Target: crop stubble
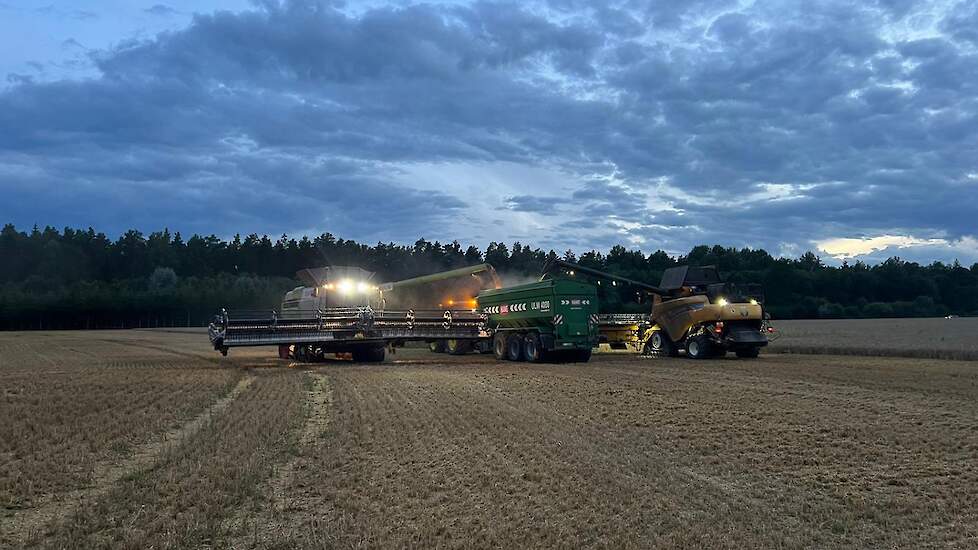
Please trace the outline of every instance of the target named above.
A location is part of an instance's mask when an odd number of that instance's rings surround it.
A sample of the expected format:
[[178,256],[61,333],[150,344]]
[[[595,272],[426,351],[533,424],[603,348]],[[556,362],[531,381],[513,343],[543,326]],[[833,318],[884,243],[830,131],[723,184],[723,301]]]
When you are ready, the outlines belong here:
[[[494,362],[490,358],[437,356],[411,349],[383,366],[357,366],[337,362],[305,370],[247,368],[257,381],[205,429],[183,443],[153,469],[115,484],[93,508],[53,525],[37,541],[55,546],[77,540],[134,547],[162,540],[162,546],[307,547],[527,547],[744,546],[789,547],[973,547],[978,541],[978,365],[951,361],[765,354],[758,361],[695,361],[598,355],[587,365],[532,365]],[[144,351],[181,344],[188,355],[207,354],[206,345],[179,336],[142,334]],[[276,364],[269,351],[231,355],[239,368]]]

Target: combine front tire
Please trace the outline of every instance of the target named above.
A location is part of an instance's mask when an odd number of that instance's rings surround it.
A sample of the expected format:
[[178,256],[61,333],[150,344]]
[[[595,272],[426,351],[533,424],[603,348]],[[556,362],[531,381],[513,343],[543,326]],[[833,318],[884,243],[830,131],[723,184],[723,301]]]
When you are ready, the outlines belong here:
[[444,340],[437,340],[429,343],[429,350],[434,353],[445,353],[446,349],[446,344]]
[[686,344],[686,354],[689,359],[702,359],[711,357],[713,351],[711,342],[704,335],[697,335],[687,339]]
[[648,346],[648,351],[656,355],[660,356],[677,357],[677,346],[660,330],[656,330],[649,338],[647,346]]

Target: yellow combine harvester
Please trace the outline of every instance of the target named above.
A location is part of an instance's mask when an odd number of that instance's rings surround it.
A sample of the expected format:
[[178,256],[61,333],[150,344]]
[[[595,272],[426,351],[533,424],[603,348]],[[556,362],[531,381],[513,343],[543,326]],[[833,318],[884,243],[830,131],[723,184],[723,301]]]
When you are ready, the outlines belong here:
[[633,347],[647,354],[675,357],[683,350],[687,357],[697,359],[722,356],[731,351],[741,358],[757,358],[760,348],[768,344],[768,334],[773,331],[768,324],[763,305],[763,296],[758,285],[735,285],[724,282],[714,266],[693,267],[683,266],[666,269],[659,286],[654,286],[569,262],[554,260],[548,265],[547,270],[561,269],[568,275],[589,276],[610,282],[614,285],[622,284],[636,287],[652,297],[652,307],[649,315],[612,314],[600,316],[601,338],[615,348]]

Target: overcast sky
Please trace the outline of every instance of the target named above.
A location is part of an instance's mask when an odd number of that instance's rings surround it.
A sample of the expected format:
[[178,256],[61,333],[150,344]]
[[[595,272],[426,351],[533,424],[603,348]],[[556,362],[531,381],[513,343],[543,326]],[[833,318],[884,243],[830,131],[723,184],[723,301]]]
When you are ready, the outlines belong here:
[[760,247],[792,257],[813,249],[828,259],[854,258],[874,261],[892,255],[918,260],[978,260],[978,2],[887,0],[861,2],[611,1],[556,0],[518,3],[304,2],[39,2],[0,0],[0,163],[0,222],[94,228],[115,235],[129,227],[211,233],[334,234],[367,242],[413,242],[419,237],[484,246],[489,240],[520,241],[547,249],[605,249],[617,243],[647,251],[684,252],[697,243]]

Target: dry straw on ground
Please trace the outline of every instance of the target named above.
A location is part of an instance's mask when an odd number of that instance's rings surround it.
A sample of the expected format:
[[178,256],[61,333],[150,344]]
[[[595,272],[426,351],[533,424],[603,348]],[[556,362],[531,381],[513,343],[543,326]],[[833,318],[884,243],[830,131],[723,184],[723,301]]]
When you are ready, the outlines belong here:
[[[163,424],[124,424],[125,440],[150,441],[175,425],[184,426],[224,396],[234,396],[193,434],[166,448],[150,464],[99,487],[73,486],[69,478],[50,485],[40,499],[56,498],[68,490],[88,491],[91,503],[48,521],[27,537],[4,542],[49,547],[281,548],[370,547],[650,547],[974,547],[978,542],[978,368],[975,363],[912,359],[767,354],[755,361],[696,361],[598,355],[587,365],[538,365],[497,363],[487,356],[453,357],[406,350],[378,367],[335,363],[292,370],[274,360],[274,350],[246,351],[218,361],[201,334],[131,333],[51,334],[52,348],[76,358],[56,361],[64,379],[80,385],[93,374],[84,361],[101,362],[110,349],[119,379],[145,382],[171,401],[183,393],[191,404]],[[115,450],[89,449],[88,464],[129,460],[139,443]],[[0,364],[2,383],[42,366],[24,357]],[[41,376],[35,395],[66,392],[58,377]],[[207,397],[197,397],[196,381],[179,375],[200,368],[205,372]],[[46,419],[44,398],[17,412]],[[132,405],[99,413],[108,427],[122,421],[110,412],[140,410]],[[0,354],[5,357],[24,340],[2,336]],[[2,514],[36,512],[32,500]],[[227,393],[241,378],[255,379],[243,391]],[[28,448],[36,444],[22,434],[11,447]],[[167,371],[178,393],[156,376]],[[136,403],[151,403],[153,399],[140,393]],[[12,486],[7,468],[0,482]]]

